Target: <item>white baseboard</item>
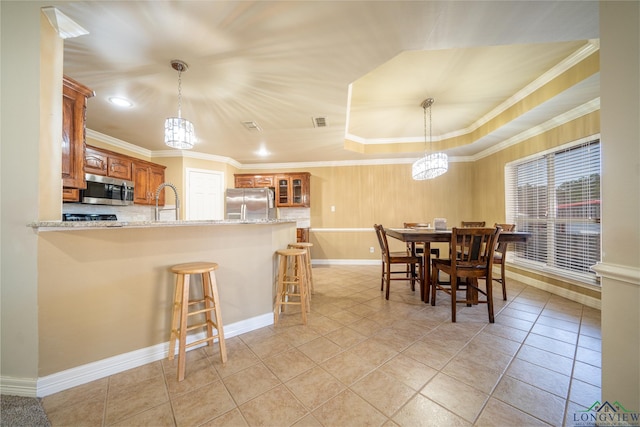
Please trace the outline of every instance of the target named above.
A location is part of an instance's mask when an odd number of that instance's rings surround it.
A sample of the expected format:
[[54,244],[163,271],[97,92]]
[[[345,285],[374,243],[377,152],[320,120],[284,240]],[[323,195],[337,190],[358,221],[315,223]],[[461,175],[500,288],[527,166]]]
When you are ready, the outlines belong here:
[[375,259],[312,259],[312,266],[315,265],[378,265],[382,264],[380,259],[373,260]]
[[[168,353],[169,343],[165,342],[153,346],[137,350],[76,367],[36,379],[32,379],[5,377],[0,377],[0,394],[34,397],[42,397],[137,367],[166,358]],[[273,324],[273,313],[272,312],[224,326],[225,338],[229,338],[238,335]],[[188,337],[188,343],[204,338],[204,332]]]

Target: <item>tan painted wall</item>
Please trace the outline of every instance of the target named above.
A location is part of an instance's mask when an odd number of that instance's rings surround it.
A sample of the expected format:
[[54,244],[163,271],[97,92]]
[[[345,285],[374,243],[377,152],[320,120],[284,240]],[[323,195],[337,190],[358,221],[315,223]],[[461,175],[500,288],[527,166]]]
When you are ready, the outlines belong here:
[[[166,342],[169,338],[174,279],[169,269],[170,265],[201,260],[219,263],[217,277],[223,321],[227,326],[245,319],[271,313],[273,300],[274,252],[295,239],[295,223],[271,225],[236,225],[194,226],[42,232],[38,236],[39,359],[38,376],[44,376],[88,363]],[[247,269],[247,259],[251,260],[251,268]]]

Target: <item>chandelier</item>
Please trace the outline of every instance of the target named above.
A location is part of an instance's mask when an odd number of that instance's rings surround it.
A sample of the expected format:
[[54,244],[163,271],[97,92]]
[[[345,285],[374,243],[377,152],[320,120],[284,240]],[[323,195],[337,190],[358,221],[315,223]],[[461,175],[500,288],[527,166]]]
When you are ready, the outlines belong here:
[[195,138],[194,126],[191,122],[181,117],[181,73],[187,71],[188,67],[186,63],[180,60],[172,60],[171,63],[172,68],[178,71],[178,117],[170,117],[165,120],[165,129],[164,136],[166,145],[172,148],[181,149],[190,149],[194,146]]
[[[425,151],[424,156],[412,164],[412,178],[415,180],[423,180],[432,179],[446,173],[448,169],[448,158],[446,154],[441,152],[435,153],[428,153],[428,146],[430,150],[431,143],[432,121],[431,108],[434,102],[434,98],[427,98],[420,104],[424,111],[424,124],[425,146]],[[429,147],[427,144],[427,108],[429,111]]]

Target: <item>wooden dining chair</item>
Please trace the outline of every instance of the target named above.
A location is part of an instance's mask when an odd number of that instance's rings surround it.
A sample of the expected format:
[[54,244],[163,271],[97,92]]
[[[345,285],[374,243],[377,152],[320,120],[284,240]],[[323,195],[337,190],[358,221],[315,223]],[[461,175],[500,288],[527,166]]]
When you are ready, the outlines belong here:
[[[495,249],[493,261],[495,266],[495,264],[500,265],[500,277],[492,279],[501,284],[502,288],[503,300],[507,301],[506,282],[505,269],[506,259],[506,255],[508,247],[508,242],[498,242]],[[500,224],[496,223],[495,226],[500,227],[502,231],[515,231],[515,224]]]
[[[407,242],[407,250],[414,254],[421,255],[424,253],[424,245],[419,243]],[[410,222],[405,222],[403,226],[405,228],[429,228],[430,224],[426,223]],[[430,253],[436,257],[440,257],[440,250],[437,248],[431,248]]]
[[[459,254],[448,259],[433,259],[432,264],[431,297],[431,305],[435,305],[437,289],[443,291],[451,296],[452,323],[456,321],[457,304],[462,303],[469,305],[480,303],[486,303],[488,308],[489,323],[494,323],[491,273],[496,242],[501,229],[497,228],[453,228],[451,236],[451,254]],[[466,297],[460,301],[456,296],[462,279],[466,279]],[[448,274],[450,282],[441,282],[439,271]],[[478,279],[484,279],[485,289],[480,289]],[[485,295],[485,300],[478,300],[478,293]]]
[[485,227],[486,223],[485,221],[461,221],[461,227],[465,228],[470,227]]
[[[423,264],[421,256],[414,255],[407,251],[391,252],[389,248],[386,233],[382,225],[375,224],[374,227],[380,246],[382,257],[381,291],[386,287],[386,292],[385,297],[388,301],[390,293],[390,284],[392,280],[410,280],[412,291],[415,291],[415,284],[417,279],[422,293],[424,289]],[[400,264],[406,267],[404,270],[392,270],[392,264]]]

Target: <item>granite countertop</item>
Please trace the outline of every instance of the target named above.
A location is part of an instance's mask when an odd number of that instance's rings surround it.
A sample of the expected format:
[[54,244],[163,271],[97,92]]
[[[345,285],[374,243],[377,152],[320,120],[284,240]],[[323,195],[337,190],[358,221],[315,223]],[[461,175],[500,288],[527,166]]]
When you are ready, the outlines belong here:
[[33,228],[37,231],[67,231],[93,229],[122,228],[148,228],[186,226],[205,226],[244,225],[263,225],[285,223],[295,223],[295,219],[266,219],[264,220],[185,220],[163,221],[47,221],[33,222],[26,225]]

